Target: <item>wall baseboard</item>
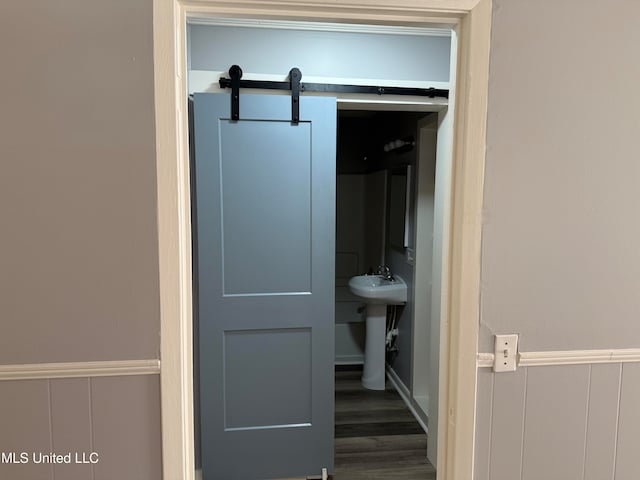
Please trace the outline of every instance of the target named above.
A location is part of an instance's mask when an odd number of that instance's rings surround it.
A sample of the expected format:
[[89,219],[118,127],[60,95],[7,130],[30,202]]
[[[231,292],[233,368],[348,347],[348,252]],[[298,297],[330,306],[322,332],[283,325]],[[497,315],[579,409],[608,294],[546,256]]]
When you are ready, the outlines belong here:
[[353,355],[336,355],[335,360],[335,365],[364,365],[364,355],[359,355],[355,354]]
[[75,362],[61,363],[20,364],[10,365],[0,365],[0,381],[13,380],[68,378],[114,376],[147,375],[160,374],[160,360],[155,359],[147,360],[130,360],[108,361]]
[[[564,365],[589,364],[619,363],[640,362],[640,349],[604,349],[600,350],[577,350],[555,351],[521,352],[518,355],[518,366],[522,367]],[[494,353],[478,353],[477,358],[477,368],[489,368],[493,367],[494,359]]]
[[387,378],[394,387],[410,411],[427,435],[428,435],[428,429],[425,422],[417,411],[411,399],[411,394],[409,390],[396,373],[388,364],[386,367],[386,372]]

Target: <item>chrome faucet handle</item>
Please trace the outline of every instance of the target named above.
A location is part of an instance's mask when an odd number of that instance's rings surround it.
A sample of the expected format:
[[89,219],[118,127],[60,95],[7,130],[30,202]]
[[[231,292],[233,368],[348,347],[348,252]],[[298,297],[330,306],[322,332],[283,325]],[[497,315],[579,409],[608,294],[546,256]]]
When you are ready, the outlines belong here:
[[377,274],[383,276],[386,280],[393,281],[394,277],[389,266],[382,266],[382,265],[378,267]]

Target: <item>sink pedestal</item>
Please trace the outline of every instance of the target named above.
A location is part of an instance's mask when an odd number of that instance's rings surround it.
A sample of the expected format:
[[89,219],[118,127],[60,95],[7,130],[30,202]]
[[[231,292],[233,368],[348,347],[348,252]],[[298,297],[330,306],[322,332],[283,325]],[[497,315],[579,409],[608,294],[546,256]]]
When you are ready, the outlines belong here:
[[407,300],[407,285],[399,276],[367,275],[353,276],[349,281],[349,287],[352,293],[366,301],[366,324],[364,362],[364,367],[362,379],[362,383],[365,388],[375,390],[385,390],[386,327],[386,317],[387,305],[405,305]]
[[387,304],[367,304],[366,309],[366,335],[362,384],[365,388],[373,390],[385,390],[385,357],[386,349],[385,345],[386,327],[386,320]]

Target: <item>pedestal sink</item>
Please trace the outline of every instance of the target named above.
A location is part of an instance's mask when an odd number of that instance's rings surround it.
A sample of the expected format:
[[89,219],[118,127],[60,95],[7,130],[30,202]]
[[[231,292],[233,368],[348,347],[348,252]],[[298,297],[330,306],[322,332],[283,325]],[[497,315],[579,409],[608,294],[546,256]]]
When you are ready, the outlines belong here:
[[396,275],[390,280],[381,275],[361,275],[350,278],[349,285],[351,292],[365,301],[366,305],[366,333],[364,367],[362,379],[362,383],[365,388],[375,390],[385,390],[385,357],[386,317],[387,305],[401,305],[406,303],[407,297],[407,287],[402,278]]

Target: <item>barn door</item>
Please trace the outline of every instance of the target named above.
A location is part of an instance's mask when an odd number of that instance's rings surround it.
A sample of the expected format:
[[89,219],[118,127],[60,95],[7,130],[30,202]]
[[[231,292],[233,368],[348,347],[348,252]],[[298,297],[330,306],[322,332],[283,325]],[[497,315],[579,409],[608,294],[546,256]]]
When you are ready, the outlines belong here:
[[242,94],[239,120],[231,121],[229,94],[195,94],[193,108],[194,173],[193,177],[195,282],[199,331],[199,375],[203,480],[264,479],[319,474],[323,466],[333,471],[334,377],[334,285],[336,101],[330,97],[300,97],[300,121],[292,124],[290,96]]

